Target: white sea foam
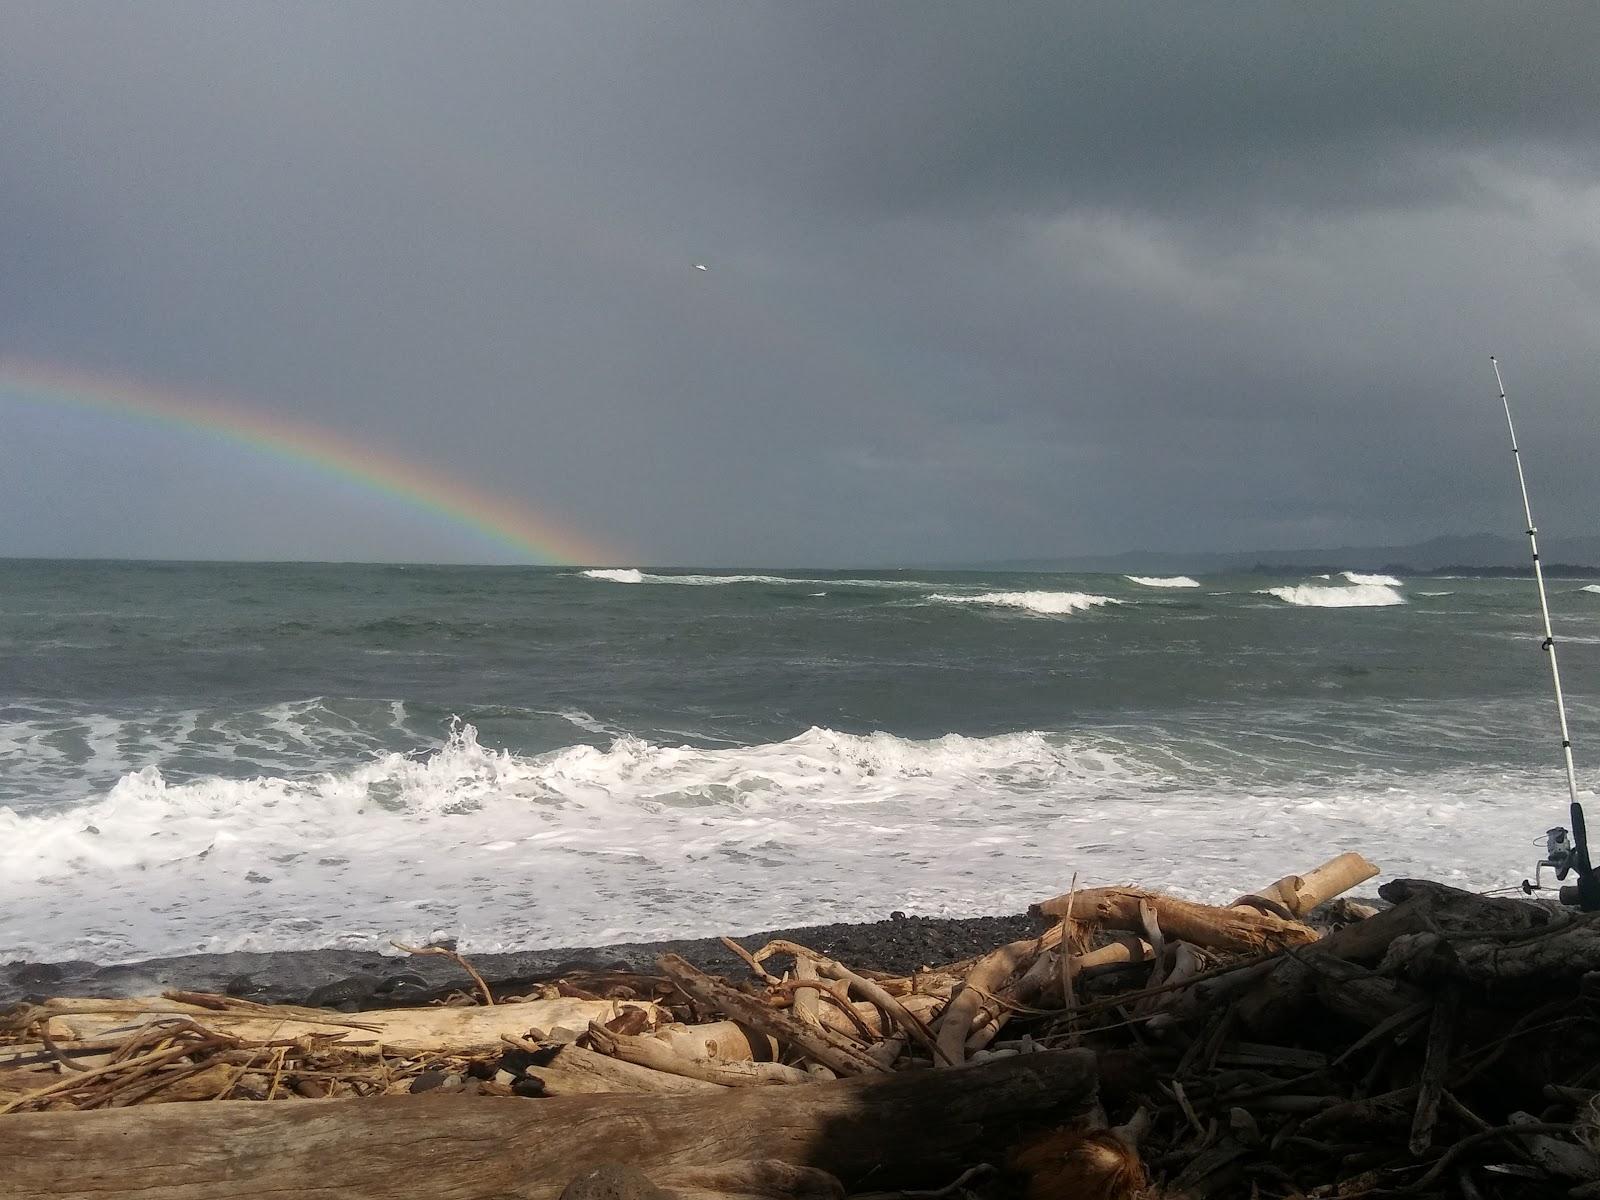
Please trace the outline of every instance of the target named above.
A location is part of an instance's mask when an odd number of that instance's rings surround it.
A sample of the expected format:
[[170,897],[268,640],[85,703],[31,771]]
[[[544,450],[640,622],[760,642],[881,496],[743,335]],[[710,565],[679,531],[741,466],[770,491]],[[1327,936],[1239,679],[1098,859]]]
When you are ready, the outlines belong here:
[[992,592],[977,594],[956,594],[936,593],[927,598],[933,602],[1000,607],[1017,609],[1040,615],[1065,615],[1120,602],[1109,597],[1078,592],[1023,591],[1019,592]]
[[1340,573],[1345,580],[1352,584],[1359,585],[1371,585],[1398,588],[1403,586],[1402,581],[1392,576],[1384,574],[1365,574],[1347,570]]
[[[1277,742],[1259,740],[1218,768],[1211,739],[1193,739],[1188,760],[1168,737],[1023,733],[916,740],[811,729],[787,742],[711,748],[651,744],[630,736],[529,757],[490,750],[464,726],[432,757],[390,754],[350,770],[307,776],[169,783],[155,767],[127,775],[101,797],[74,809],[29,817],[0,808],[0,943],[10,956],[113,959],[203,950],[385,945],[387,940],[458,936],[468,951],[689,935],[878,916],[895,907],[938,916],[1014,910],[1061,889],[1072,870],[1098,883],[1128,879],[1130,846],[1171,865],[1163,885],[1199,898],[1230,898],[1246,879],[1272,878],[1290,841],[1310,863],[1347,849],[1380,846],[1386,872],[1422,874],[1478,889],[1525,871],[1524,848],[1505,835],[1527,823],[1523,779],[1510,773],[1404,776],[1354,766],[1312,770],[1260,771]],[[1288,725],[1282,748],[1298,765],[1304,738]]]
[[1600,593],[1600,584],[1591,584],[1589,585],[1584,585],[1580,590],[1584,592],[1593,593]]
[[639,569],[592,569],[581,572],[584,577],[596,580],[629,584],[641,584],[644,580],[644,574]]
[[1145,577],[1129,575],[1125,579],[1138,585],[1154,588],[1197,588],[1201,586],[1197,580],[1187,576],[1161,577]]
[[1392,587],[1380,584],[1364,583],[1347,586],[1326,586],[1306,585],[1274,587],[1260,590],[1258,594],[1271,595],[1291,605],[1314,607],[1370,607],[1400,605],[1405,603],[1403,596]]
[[1421,591],[1416,594],[1425,597],[1441,597],[1456,594],[1452,591]]
[[867,588],[925,588],[933,585],[918,580],[891,580],[866,578],[822,579],[755,574],[664,574],[644,572],[637,569],[594,569],[581,572],[584,577],[604,581],[628,584],[655,584],[705,587],[744,584],[760,584],[780,586],[829,584]]

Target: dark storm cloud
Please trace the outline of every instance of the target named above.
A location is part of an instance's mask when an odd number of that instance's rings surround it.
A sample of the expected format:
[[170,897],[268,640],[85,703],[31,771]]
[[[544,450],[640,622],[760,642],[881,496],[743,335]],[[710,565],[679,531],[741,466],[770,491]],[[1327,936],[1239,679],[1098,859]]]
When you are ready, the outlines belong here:
[[[1590,467],[1600,443],[1590,383],[1600,312],[1600,15],[1588,4],[878,4],[269,5],[8,3],[0,57],[0,350],[224,394],[396,448],[659,562],[907,561],[1116,549],[1389,541],[1513,522],[1485,355],[1500,352],[1520,401],[1546,525],[1583,533],[1600,518]],[[8,442],[0,551],[482,558],[493,549],[372,499],[160,433],[31,413]]]

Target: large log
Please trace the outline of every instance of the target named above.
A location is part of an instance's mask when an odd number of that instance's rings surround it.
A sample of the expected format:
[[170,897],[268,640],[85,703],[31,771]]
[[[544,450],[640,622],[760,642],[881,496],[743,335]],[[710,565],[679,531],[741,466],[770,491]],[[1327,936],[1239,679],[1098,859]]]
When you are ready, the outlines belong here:
[[1263,953],[1311,943],[1319,937],[1316,931],[1298,922],[1261,912],[1203,905],[1136,888],[1110,887],[1081,890],[1031,906],[1031,916],[1057,919],[1064,915],[1070,902],[1075,920],[1137,933],[1145,929],[1140,910],[1141,904],[1152,910],[1166,938],[1208,948],[1250,954]]
[[664,1010],[646,1001],[591,1000],[563,997],[497,1005],[376,1010],[347,1014],[306,1009],[245,1004],[218,1009],[157,997],[115,1001],[50,1000],[28,1012],[44,1021],[47,1034],[58,1042],[90,1039],[175,1016],[187,1016],[210,1029],[251,1041],[277,1041],[309,1036],[336,1037],[341,1046],[369,1046],[391,1055],[407,1056],[434,1053],[478,1053],[496,1050],[503,1036],[524,1037],[536,1029],[540,1036],[562,1026],[580,1032],[592,1021],[607,1022],[628,1009],[642,1009],[652,1026],[668,1018]]
[[1232,907],[1254,907],[1253,901],[1263,901],[1266,906],[1280,908],[1291,918],[1300,919],[1319,906],[1379,874],[1379,869],[1358,853],[1350,852],[1338,856],[1302,876],[1292,875],[1279,880],[1258,892],[1239,898]]
[[574,1175],[619,1158],[649,1174],[762,1158],[835,1174],[852,1191],[869,1180],[874,1190],[939,1184],[1029,1135],[1085,1114],[1097,1101],[1096,1059],[1089,1051],[1064,1050],[1013,1057],[968,1068],[858,1077],[794,1087],[725,1089],[703,1095],[574,1097],[539,1099],[429,1095],[273,1104],[243,1101],[14,1115],[0,1119],[0,1198],[11,1200],[243,1200],[266,1195],[313,1196],[320,1200],[385,1200],[425,1196],[435,1200],[540,1200],[557,1197]]

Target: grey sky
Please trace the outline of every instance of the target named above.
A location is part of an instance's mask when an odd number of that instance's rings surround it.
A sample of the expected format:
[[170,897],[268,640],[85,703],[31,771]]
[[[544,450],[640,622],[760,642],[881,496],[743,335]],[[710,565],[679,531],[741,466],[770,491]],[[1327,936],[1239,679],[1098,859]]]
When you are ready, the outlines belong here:
[[[1600,12],[1592,3],[1235,4],[802,2],[245,5],[0,2],[0,353],[145,380],[327,425],[526,503],[643,563],[898,562],[1108,551],[1386,542],[1519,524],[1486,354],[1505,362],[1545,531],[1590,534],[1600,523],[1595,373],[1600,327]],[[0,397],[0,553],[495,560],[498,548],[441,519],[239,447],[101,415],[22,406]]]

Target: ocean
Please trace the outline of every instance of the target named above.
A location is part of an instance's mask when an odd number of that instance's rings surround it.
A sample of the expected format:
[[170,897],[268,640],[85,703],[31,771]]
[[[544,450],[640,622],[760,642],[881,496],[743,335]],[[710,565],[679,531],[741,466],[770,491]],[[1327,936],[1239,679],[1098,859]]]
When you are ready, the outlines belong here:
[[[951,916],[1014,912],[1069,885],[1135,881],[1222,901],[1345,850],[1361,850],[1390,876],[1420,874],[1475,890],[1513,885],[1532,872],[1546,827],[1565,822],[1565,792],[1530,580],[1266,575],[1142,580],[1127,576],[860,570],[667,571],[347,565],[89,563],[0,561],[0,959],[117,961],[198,951],[363,947],[455,936],[467,952],[706,934],[910,913]],[[1600,586],[1568,579],[1551,588],[1581,767],[1600,756]]]

